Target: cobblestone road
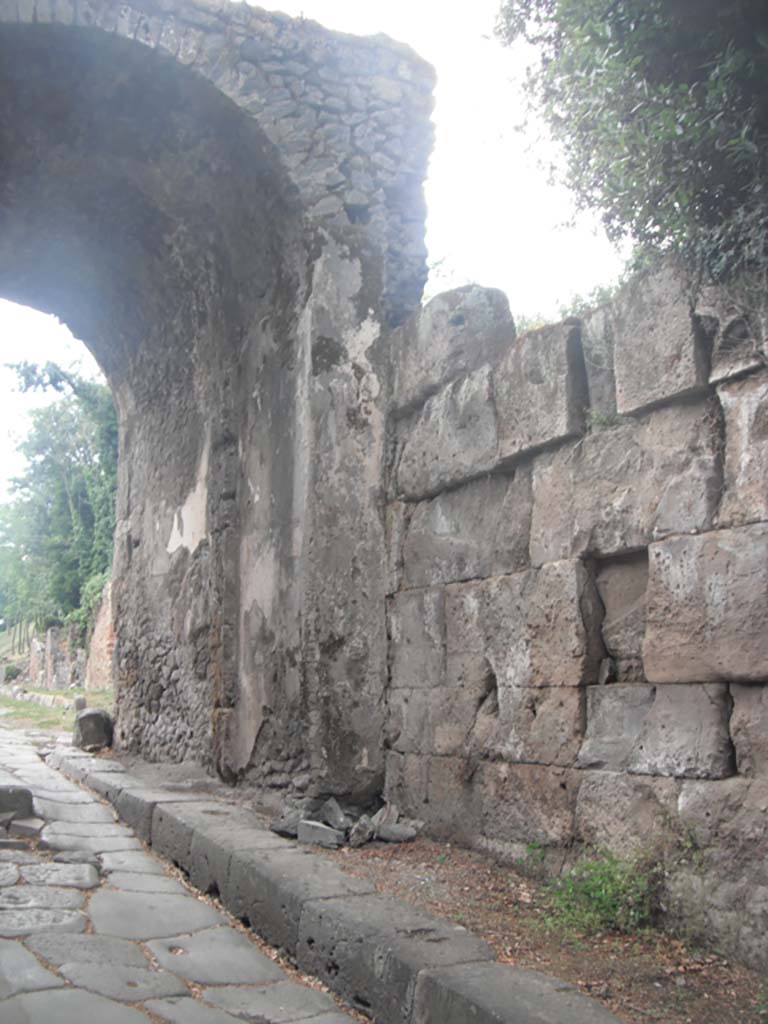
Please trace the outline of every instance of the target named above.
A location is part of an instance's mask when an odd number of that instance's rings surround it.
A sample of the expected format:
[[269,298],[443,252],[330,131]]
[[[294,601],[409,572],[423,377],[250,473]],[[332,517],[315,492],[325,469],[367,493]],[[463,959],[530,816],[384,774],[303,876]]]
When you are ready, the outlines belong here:
[[0,729],[0,794],[13,803],[15,791],[21,808],[24,788],[33,791],[33,816],[18,809],[8,836],[0,829],[0,1022],[7,1024],[143,1024],[150,1020],[179,1024],[291,1024],[350,1024],[351,1019],[328,995],[296,981],[237,928],[229,918],[170,875],[162,861],[147,852],[128,826],[117,823],[110,807],[45,764],[36,751],[43,737]]

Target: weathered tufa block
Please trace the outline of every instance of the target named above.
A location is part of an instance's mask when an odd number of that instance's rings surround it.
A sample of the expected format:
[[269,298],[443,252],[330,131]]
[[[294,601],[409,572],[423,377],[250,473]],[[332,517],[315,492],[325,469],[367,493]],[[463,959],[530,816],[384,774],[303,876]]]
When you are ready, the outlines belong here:
[[483,834],[491,839],[505,843],[526,845],[535,842],[547,845],[567,843],[573,834],[575,806],[582,773],[561,768],[523,764],[514,765],[501,762],[484,762],[476,782],[482,804]]
[[495,363],[514,342],[515,332],[507,298],[501,291],[471,285],[444,293],[433,299],[390,337],[388,352],[392,365],[393,406],[396,410],[414,407],[451,381],[472,372],[485,363]]
[[400,426],[404,436],[397,472],[397,486],[399,494],[407,498],[416,499],[430,496],[449,486],[480,475],[492,469],[496,463],[498,450],[498,434],[490,368],[484,367],[474,373],[453,383],[429,400],[413,422],[405,422]]
[[607,653],[613,658],[617,680],[642,680],[642,643],[645,631],[645,597],[648,575],[648,563],[647,550],[635,554],[603,561],[598,564],[595,580],[599,595],[605,610],[602,626],[602,637]]
[[625,769],[644,722],[654,700],[654,686],[611,684],[606,686],[592,686],[587,689],[586,734],[576,765],[582,768],[596,768],[618,771]]
[[530,469],[519,467],[512,476],[487,477],[441,494],[433,500],[420,503],[411,510],[403,545],[403,575],[406,586],[417,587],[516,572],[527,568],[532,500]]
[[446,589],[446,618],[448,645],[448,679],[455,680],[463,671],[487,673],[490,667],[500,692],[504,687],[575,686],[594,681],[603,651],[599,633],[602,611],[593,581],[582,562],[574,560],[552,563],[539,569],[475,583],[449,585]]
[[647,594],[647,624],[643,655],[646,676],[652,682],[704,682],[722,680],[744,682],[765,680],[768,673],[768,524],[757,524],[729,530],[722,530],[695,537],[675,537],[652,545],[649,551],[649,582]]
[[733,702],[733,708],[730,721],[730,731],[735,750],[736,764],[740,775],[751,777],[768,778],[768,686],[764,684],[743,685],[739,684],[731,684],[730,691]]
[[627,762],[627,770],[636,774],[667,775],[676,777],[717,779],[731,776],[734,771],[734,753],[728,726],[731,707],[727,686],[719,683],[692,685],[656,686],[653,703],[646,716]]
[[572,836],[589,847],[606,848],[621,856],[627,856],[641,852],[648,853],[655,841],[661,842],[673,826],[677,811],[677,800],[683,784],[677,779],[634,776],[623,773],[605,771],[579,772],[581,781],[576,802]]
[[626,285],[611,308],[615,342],[614,357],[618,413],[626,414],[703,389],[708,383],[709,369],[706,347],[693,322],[685,281],[675,268],[668,266],[659,271],[639,276]]
[[717,521],[719,526],[736,526],[768,519],[768,376],[762,375],[724,384],[718,390],[725,420],[725,446],[724,491]]
[[440,686],[444,680],[445,664],[445,604],[443,592],[437,588],[402,592],[390,600],[389,615],[391,673],[391,687],[418,688]]
[[577,443],[537,457],[534,463],[531,535],[531,562],[535,565],[588,552],[603,555],[616,554],[647,545],[652,540],[670,533],[701,531],[710,528],[720,494],[717,418],[717,409],[704,402],[654,411],[638,423],[632,422],[590,433]]
[[500,460],[515,457],[525,452],[565,439],[583,430],[585,409],[588,403],[588,392],[578,327],[575,323],[566,322],[532,331],[520,337],[494,373],[493,384],[498,422]]
[[733,774],[734,758],[728,727],[730,700],[725,684],[706,684],[657,686],[616,684],[588,689],[587,734],[577,762],[579,767],[604,769],[642,774],[692,778],[722,778]]

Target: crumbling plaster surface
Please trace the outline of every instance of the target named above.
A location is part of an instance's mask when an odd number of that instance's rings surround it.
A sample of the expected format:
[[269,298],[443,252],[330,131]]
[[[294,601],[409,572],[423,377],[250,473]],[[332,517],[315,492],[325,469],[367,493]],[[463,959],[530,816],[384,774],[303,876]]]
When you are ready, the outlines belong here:
[[431,140],[432,70],[406,48],[383,37],[356,39],[249,6],[181,0],[179,4],[0,0],[0,295],[58,314],[90,347],[110,381],[118,410],[121,449],[113,592],[118,743],[151,758],[200,761],[232,781],[261,785],[266,793],[299,792],[302,785],[362,797],[382,790],[386,644],[382,507],[385,407],[381,333],[417,306],[426,274],[422,183]]

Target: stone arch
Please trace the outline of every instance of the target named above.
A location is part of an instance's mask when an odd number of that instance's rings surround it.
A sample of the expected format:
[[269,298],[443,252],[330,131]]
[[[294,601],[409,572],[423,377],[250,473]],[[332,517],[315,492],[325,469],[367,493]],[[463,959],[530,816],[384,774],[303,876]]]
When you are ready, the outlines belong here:
[[400,320],[419,299],[424,276],[422,180],[429,141],[430,72],[406,50],[385,40],[356,40],[241,5],[199,3],[129,5],[85,0],[0,0],[0,296],[58,314],[92,349],[113,386],[119,411],[121,458],[115,564],[116,670],[119,742],[149,757],[201,760],[228,776],[282,787],[296,775],[329,792],[373,791],[382,783],[382,694],[387,680],[381,497],[386,324]]

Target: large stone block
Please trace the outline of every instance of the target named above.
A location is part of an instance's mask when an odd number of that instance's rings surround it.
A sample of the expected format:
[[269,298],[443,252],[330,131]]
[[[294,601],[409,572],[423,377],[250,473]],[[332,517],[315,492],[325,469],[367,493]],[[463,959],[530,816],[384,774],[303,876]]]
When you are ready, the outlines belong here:
[[443,683],[445,670],[445,608],[443,592],[437,588],[402,592],[390,600],[389,611],[391,683],[393,688],[413,688],[438,686]]
[[516,572],[527,567],[532,500],[530,470],[520,467],[510,476],[487,477],[439,495],[434,499],[409,508],[405,534],[403,575],[407,586],[416,587]]
[[514,762],[571,765],[579,749],[583,732],[583,691],[576,687],[505,687],[499,690],[489,689],[485,680],[475,676],[474,685],[443,687],[427,690],[393,690],[389,702],[391,744],[394,750],[406,753],[473,756],[490,755]]
[[712,351],[711,360],[710,383],[718,383],[764,367],[764,338],[760,323],[765,317],[766,299],[764,281],[755,282],[745,275],[740,282],[731,282],[729,289],[713,286],[703,287],[695,298],[695,314],[701,330],[708,339]]
[[576,802],[573,826],[575,837],[586,845],[592,847],[605,847],[622,856],[649,852],[654,841],[662,842],[669,834],[674,835],[674,821],[681,782],[675,779],[644,777],[606,771],[580,772],[581,781]]
[[725,420],[725,456],[723,497],[718,515],[718,526],[735,526],[768,519],[768,376],[762,375],[724,384],[718,390]]
[[482,830],[485,837],[504,843],[525,845],[536,842],[547,846],[565,844],[572,839],[574,824],[574,814],[582,773],[557,767],[524,764],[514,765],[501,762],[488,762],[483,764],[478,783],[482,805]]
[[585,410],[588,403],[588,392],[578,327],[575,323],[566,322],[532,331],[520,337],[494,373],[493,384],[498,420],[499,442],[499,458],[506,459],[578,434],[583,429]]
[[607,560],[598,563],[596,575],[596,585],[605,610],[602,626],[602,637],[607,652],[614,661],[616,679],[621,680],[642,680],[642,642],[645,630],[645,593],[647,588],[648,568],[647,552],[643,551],[636,554]]
[[586,735],[578,757],[577,766],[584,768],[597,768],[619,771],[625,769],[646,717],[654,702],[654,686],[612,684],[607,686],[592,686],[587,689]]
[[735,750],[736,763],[740,776],[768,778],[768,685],[764,684],[743,685],[733,683],[730,688],[733,706],[730,722],[730,731]]
[[734,752],[729,734],[728,723],[731,707],[727,686],[719,683],[660,686],[655,688],[654,701],[646,716],[627,762],[627,771],[641,774],[716,779],[732,775],[734,771]]
[[625,286],[612,308],[615,347],[614,351],[617,407],[619,414],[631,413],[652,405],[701,390],[707,386],[709,369],[706,346],[693,321],[685,282],[681,274],[670,266],[659,271],[636,277]]
[[652,545],[649,552],[649,582],[647,594],[647,624],[643,652],[645,674],[653,682],[761,681],[768,677],[768,524],[756,524],[733,529],[717,531],[695,537],[675,537]]
[[461,672],[491,671],[501,696],[504,687],[575,686],[594,681],[598,664],[603,652],[598,633],[602,611],[593,581],[583,563],[574,560],[552,563],[539,569],[474,583],[448,585],[446,589],[446,609],[448,677],[452,682]]
[[472,372],[485,363],[495,363],[515,340],[515,330],[506,296],[501,291],[470,285],[438,295],[405,324],[391,334],[388,350],[392,364],[393,406],[397,409],[415,407],[450,381]]
[[397,475],[397,489],[406,498],[416,499],[432,495],[447,487],[487,472],[496,464],[498,453],[498,433],[490,368],[485,367],[451,384],[428,401],[420,414],[411,421],[404,421],[400,426],[402,440]]
[[720,494],[717,422],[714,408],[705,402],[655,411],[639,421],[591,432],[578,443],[535,458],[533,482],[534,507],[531,528],[531,562],[535,565],[588,552],[603,555],[617,554],[648,545],[651,540],[672,533],[696,532],[710,528]]

